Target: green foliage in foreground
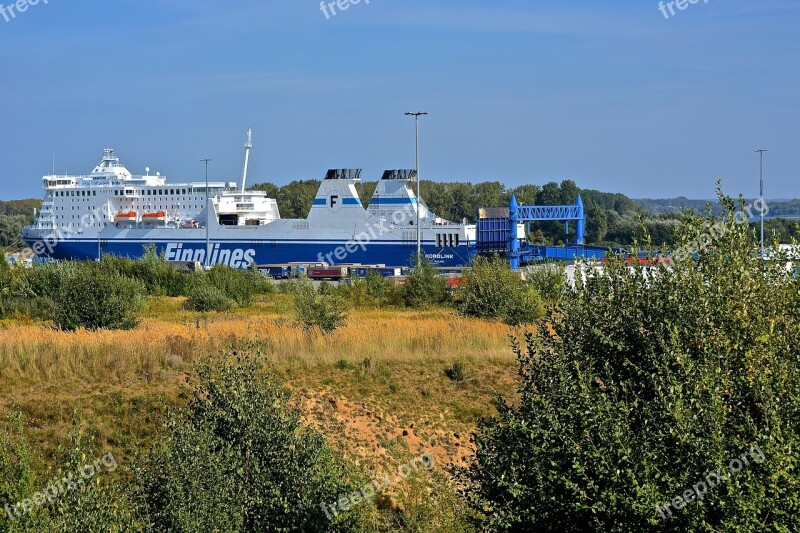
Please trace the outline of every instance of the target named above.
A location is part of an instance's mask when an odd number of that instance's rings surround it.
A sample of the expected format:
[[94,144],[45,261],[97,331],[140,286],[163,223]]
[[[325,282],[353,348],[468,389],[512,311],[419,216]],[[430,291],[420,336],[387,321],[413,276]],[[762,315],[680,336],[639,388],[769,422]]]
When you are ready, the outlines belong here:
[[[3,507],[0,519],[0,533],[83,531],[92,533],[144,531],[144,524],[137,514],[136,507],[116,471],[118,465],[113,455],[103,455],[84,434],[84,429],[78,426],[71,434],[67,446],[60,447],[58,455],[64,467],[43,475],[40,461],[24,434],[21,412],[16,411],[11,416],[11,429],[0,428],[0,503]],[[65,482],[65,477],[74,483]]]
[[464,279],[456,294],[456,305],[463,315],[483,318],[502,319],[512,325],[517,325],[534,322],[543,316],[544,310],[541,298],[535,288],[521,279],[519,273],[513,271],[506,260],[496,257],[490,259],[479,257],[474,260],[471,268],[465,271]]
[[525,271],[525,276],[529,284],[534,287],[543,298],[552,301],[556,301],[564,288],[566,279],[565,275],[564,264],[549,264],[530,266]]
[[[767,263],[754,257],[755,239],[747,226],[734,223],[735,202],[723,197],[729,218],[700,257],[675,264],[627,267],[622,258],[612,260],[601,269],[581,268],[575,286],[566,289],[559,300],[560,308],[516,349],[521,380],[519,402],[499,401],[499,416],[482,422],[476,438],[477,460],[471,467],[458,471],[469,503],[481,517],[479,528],[495,531],[800,531],[800,477],[797,470],[797,451],[800,447],[800,281],[786,269],[786,257]],[[730,479],[706,489],[702,498],[684,503],[677,499],[718,469]],[[689,216],[682,221],[681,240],[687,243],[706,233],[714,221]],[[729,470],[732,461],[757,445],[764,453],[764,461],[752,460],[735,474]]]
[[356,512],[340,514],[329,520],[321,505],[356,490],[361,480],[354,470],[328,446],[320,433],[305,426],[298,409],[290,404],[290,398],[278,385],[260,375],[257,365],[241,353],[235,360],[200,369],[200,383],[187,407],[175,413],[168,421],[168,433],[155,448],[147,462],[137,470],[142,484],[142,499],[156,531],[344,531],[353,529],[358,520]]

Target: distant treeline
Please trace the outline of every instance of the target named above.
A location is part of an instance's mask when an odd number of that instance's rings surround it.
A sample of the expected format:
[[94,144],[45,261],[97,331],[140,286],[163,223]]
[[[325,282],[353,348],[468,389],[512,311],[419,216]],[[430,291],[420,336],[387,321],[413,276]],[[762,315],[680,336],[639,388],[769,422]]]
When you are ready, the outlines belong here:
[[24,200],[0,201],[0,246],[6,251],[18,251],[24,247],[22,242],[21,235],[23,226],[31,224],[33,220],[33,208],[39,209],[42,201],[34,199],[26,199]]
[[[711,205],[713,214],[718,217],[722,212],[722,208],[717,200],[693,200],[682,197],[662,199],[639,199],[635,201],[640,204],[652,215],[677,214],[681,213],[683,209],[689,209],[697,213],[705,213],[709,204]],[[792,200],[767,200],[769,208],[769,217],[800,217],[800,199]]]

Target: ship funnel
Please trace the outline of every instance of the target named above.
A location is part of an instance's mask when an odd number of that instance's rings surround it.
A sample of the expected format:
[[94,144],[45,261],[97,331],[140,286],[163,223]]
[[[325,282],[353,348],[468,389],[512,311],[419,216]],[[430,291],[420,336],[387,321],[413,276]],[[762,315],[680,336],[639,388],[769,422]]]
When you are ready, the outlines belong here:
[[325,178],[321,183],[308,216],[309,221],[329,227],[339,226],[361,220],[368,216],[363,206],[356,187],[361,178],[361,169],[331,169],[326,172]]

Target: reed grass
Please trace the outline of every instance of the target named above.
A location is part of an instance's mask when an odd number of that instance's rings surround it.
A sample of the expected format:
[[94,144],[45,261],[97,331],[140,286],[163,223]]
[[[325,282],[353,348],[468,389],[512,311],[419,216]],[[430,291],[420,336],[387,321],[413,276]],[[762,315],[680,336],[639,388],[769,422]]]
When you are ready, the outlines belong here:
[[345,327],[328,335],[305,331],[296,325],[292,316],[283,312],[282,302],[258,303],[246,311],[233,314],[202,314],[181,310],[183,298],[160,298],[154,300],[141,324],[135,329],[127,331],[58,331],[47,325],[10,321],[0,322],[0,365],[3,381],[15,383],[51,383],[67,379],[107,383],[163,379],[164,372],[189,368],[198,358],[213,357],[231,347],[250,341],[271,365],[281,368],[307,368],[319,365],[329,365],[341,360],[355,362],[364,360],[406,362],[463,358],[507,361],[514,359],[508,347],[508,336],[513,330],[502,324],[460,317],[449,311],[360,310],[352,313]]

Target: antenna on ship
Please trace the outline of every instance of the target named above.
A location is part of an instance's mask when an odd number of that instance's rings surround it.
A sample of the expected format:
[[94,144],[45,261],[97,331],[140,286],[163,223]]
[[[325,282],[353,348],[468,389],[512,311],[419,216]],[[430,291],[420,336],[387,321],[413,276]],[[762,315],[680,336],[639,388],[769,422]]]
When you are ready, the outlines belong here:
[[249,157],[250,151],[252,147],[252,130],[248,128],[247,137],[247,142],[245,145],[245,155],[243,171],[242,179],[241,192],[244,193],[245,191],[246,181],[249,161]]

